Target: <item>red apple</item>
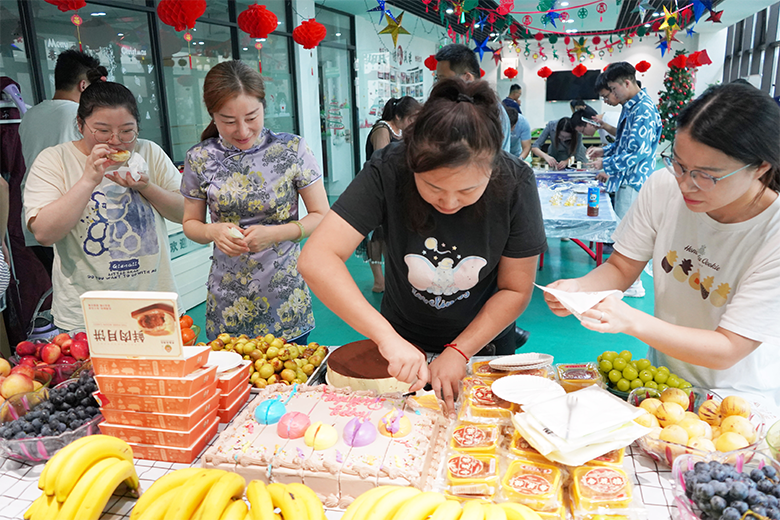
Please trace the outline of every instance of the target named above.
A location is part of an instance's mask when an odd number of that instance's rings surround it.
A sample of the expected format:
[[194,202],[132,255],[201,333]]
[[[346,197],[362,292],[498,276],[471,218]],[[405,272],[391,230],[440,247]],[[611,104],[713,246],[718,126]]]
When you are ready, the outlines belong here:
[[59,364],[73,364],[77,362],[77,361],[74,357],[70,356],[62,356],[58,361]]
[[17,345],[16,350],[17,355],[21,356],[34,355],[36,350],[36,345],[29,341],[22,341]]
[[16,374],[21,374],[27,376],[30,380],[34,379],[35,373],[35,369],[27,365],[18,365],[12,369],[10,373],[11,375]]
[[59,360],[62,355],[62,351],[61,347],[53,343],[51,343],[44,346],[41,351],[41,360],[48,364],[55,364]]
[[9,362],[5,359],[4,358],[0,358],[0,376],[3,377],[7,376],[10,372],[11,370],[11,366]]
[[34,389],[33,379],[21,373],[12,373],[5,379],[0,387],[0,393],[4,398],[8,399],[10,396],[31,391]]
[[77,360],[83,360],[89,358],[90,355],[88,343],[83,340],[73,340],[73,341],[70,347],[70,355]]
[[88,341],[88,338],[86,332],[79,332],[75,334],[73,338],[75,340],[79,340]]
[[64,341],[68,340],[72,338],[66,333],[61,333],[57,335],[51,340],[51,343],[58,344],[56,345],[61,346],[66,342]]
[[61,346],[61,350],[64,354],[69,355],[70,355],[70,351],[71,345],[73,340],[71,339],[66,339]]
[[26,356],[22,356],[19,362],[20,365],[27,365],[33,367],[34,367],[38,364],[39,360],[38,358],[32,355],[28,355]]

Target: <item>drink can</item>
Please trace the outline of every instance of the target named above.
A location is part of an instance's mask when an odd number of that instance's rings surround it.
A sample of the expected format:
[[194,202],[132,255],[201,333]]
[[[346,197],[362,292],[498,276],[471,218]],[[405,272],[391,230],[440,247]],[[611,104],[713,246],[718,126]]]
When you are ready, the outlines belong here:
[[599,212],[599,207],[600,187],[589,187],[587,195],[588,195],[588,199],[587,216],[598,216]]

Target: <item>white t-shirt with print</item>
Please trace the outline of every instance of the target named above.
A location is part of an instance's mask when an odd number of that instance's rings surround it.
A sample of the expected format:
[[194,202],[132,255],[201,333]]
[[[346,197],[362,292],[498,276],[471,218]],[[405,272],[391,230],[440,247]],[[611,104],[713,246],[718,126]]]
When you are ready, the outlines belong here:
[[[54,244],[55,255],[53,269],[53,300],[52,311],[57,327],[67,330],[84,327],[80,295],[89,290],[176,291],[171,265],[167,231],[164,217],[138,192],[121,186],[105,178],[95,190],[77,225],[63,238]],[[69,191],[82,176],[88,156],[79,151],[72,141],[42,150],[31,167],[24,194],[25,226],[44,207]],[[142,156],[148,164],[150,181],[166,190],[179,193],[181,175],[162,149],[153,142],[138,139],[134,151]]]
[[720,327],[763,344],[728,370],[714,370],[682,362],[650,348],[649,356],[654,365],[666,365],[672,371],[697,386],[728,393],[747,394],[776,408],[774,413],[780,413],[780,197],[759,215],[745,222],[726,224],[715,221],[705,213],[695,213],[687,209],[675,178],[664,169],[651,175],[641,191],[638,199],[614,234],[615,249],[629,258],[640,261],[654,260],[655,316],[670,323],[712,331]]

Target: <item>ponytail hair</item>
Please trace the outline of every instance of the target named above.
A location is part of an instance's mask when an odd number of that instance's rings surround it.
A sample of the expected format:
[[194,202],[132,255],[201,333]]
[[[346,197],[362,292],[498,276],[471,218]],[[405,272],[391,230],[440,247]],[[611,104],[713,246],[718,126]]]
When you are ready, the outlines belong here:
[[417,100],[410,96],[405,96],[400,98],[392,98],[385,104],[380,121],[391,121],[396,118],[402,119],[419,111],[422,105]]
[[222,108],[225,103],[243,94],[255,97],[262,103],[263,107],[266,107],[264,83],[261,75],[243,62],[236,60],[232,60],[219,63],[210,69],[205,78],[203,89],[203,97],[208,113],[212,116],[212,120],[201,135],[201,141],[219,136],[219,132],[213,120],[213,114]]
[[90,84],[100,82],[100,81],[105,82],[107,81],[108,71],[104,66],[98,66],[91,69],[86,72],[86,76]]

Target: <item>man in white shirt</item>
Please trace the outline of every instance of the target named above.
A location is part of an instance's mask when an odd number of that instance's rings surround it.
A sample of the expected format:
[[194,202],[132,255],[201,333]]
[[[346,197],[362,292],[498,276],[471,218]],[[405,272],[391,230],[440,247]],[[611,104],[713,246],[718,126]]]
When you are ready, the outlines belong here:
[[[29,171],[39,153],[46,148],[70,141],[80,140],[82,136],[76,126],[76,117],[81,94],[90,84],[87,78],[87,72],[100,66],[99,60],[85,53],[74,50],[68,50],[59,54],[55,68],[55,92],[52,100],[46,100],[29,109],[24,115],[19,129],[26,172],[21,184],[21,190],[23,194]],[[25,245],[31,249],[43,264],[51,277],[54,248],[40,245],[26,226],[22,226],[25,236]]]

